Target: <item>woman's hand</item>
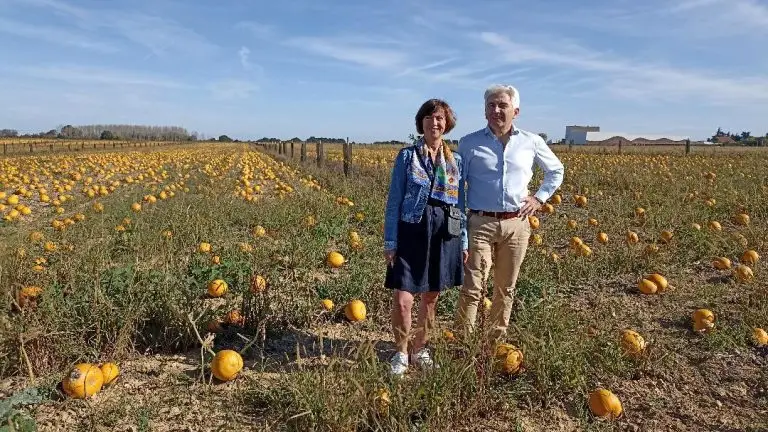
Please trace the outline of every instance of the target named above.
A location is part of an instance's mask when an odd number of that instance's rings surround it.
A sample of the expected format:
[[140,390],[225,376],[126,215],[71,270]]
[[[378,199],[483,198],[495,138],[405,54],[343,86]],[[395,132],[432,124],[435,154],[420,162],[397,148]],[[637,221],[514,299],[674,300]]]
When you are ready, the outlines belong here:
[[385,259],[387,263],[388,266],[393,267],[394,265],[395,254],[395,250],[386,250],[384,253]]
[[463,250],[462,255],[464,265],[465,264],[467,263],[469,255],[469,251],[467,250]]

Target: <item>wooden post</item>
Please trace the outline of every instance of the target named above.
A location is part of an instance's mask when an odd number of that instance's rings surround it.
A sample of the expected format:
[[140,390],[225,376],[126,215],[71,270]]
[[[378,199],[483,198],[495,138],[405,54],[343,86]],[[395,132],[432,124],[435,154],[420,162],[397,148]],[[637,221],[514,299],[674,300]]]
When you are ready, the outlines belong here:
[[294,143],[295,142],[291,141],[290,146],[290,156],[292,160],[294,157]]
[[71,143],[68,143],[68,150],[71,151]]
[[351,160],[351,146],[347,137],[346,141],[343,145],[343,169],[345,177],[349,177],[350,172]]
[[318,141],[316,145],[317,159],[317,165],[320,169],[321,168],[323,164],[323,145],[322,140]]
[[572,147],[574,143],[574,141],[572,138],[569,143],[568,150],[569,152],[572,151]]
[[685,153],[687,156],[690,152],[690,139],[686,139],[685,148]]
[[300,153],[300,162],[302,163],[306,162],[307,155],[307,151],[306,142],[302,142],[301,144]]
[[31,142],[29,145],[29,152],[32,153],[33,151],[33,145]]
[[7,143],[3,143],[3,154],[6,155],[7,153]]
[[619,139],[618,144],[618,153],[621,154],[622,152],[622,144],[623,140],[621,139]]
[[53,147],[54,145],[52,141],[50,144],[49,142],[49,150],[52,151],[53,151]]

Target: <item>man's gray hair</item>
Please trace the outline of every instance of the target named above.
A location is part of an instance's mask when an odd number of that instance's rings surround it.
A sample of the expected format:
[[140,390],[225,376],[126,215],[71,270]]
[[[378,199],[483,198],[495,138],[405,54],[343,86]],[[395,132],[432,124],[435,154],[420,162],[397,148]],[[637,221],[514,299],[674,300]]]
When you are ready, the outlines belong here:
[[507,93],[510,97],[513,108],[519,108],[520,102],[519,92],[514,86],[508,85],[495,84],[488,87],[485,91],[484,96],[484,100],[487,102],[490,97],[496,95],[500,93]]

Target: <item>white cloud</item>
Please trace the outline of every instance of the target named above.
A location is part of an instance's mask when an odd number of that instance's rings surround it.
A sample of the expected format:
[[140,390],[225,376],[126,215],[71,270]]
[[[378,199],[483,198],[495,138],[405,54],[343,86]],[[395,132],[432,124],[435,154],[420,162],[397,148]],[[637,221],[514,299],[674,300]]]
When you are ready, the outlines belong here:
[[153,54],[159,56],[165,56],[172,53],[180,53],[190,55],[202,55],[212,53],[217,47],[203,36],[173,20],[141,13],[127,12],[123,10],[95,9],[87,9],[75,6],[60,0],[12,0],[23,5],[52,10],[69,18],[74,18],[74,24],[84,31],[89,31],[97,33],[101,36],[105,33],[114,32],[119,36],[147,49]]
[[259,90],[259,86],[249,81],[233,79],[229,79],[213,83],[208,87],[214,98],[220,100],[247,99],[251,97],[251,95]]
[[264,24],[251,21],[246,21],[235,24],[235,28],[245,30],[258,38],[268,38],[274,35],[275,31],[275,27],[271,25]]
[[251,69],[251,66],[249,62],[249,56],[251,52],[249,48],[242,46],[238,52],[238,56],[239,56],[242,67],[247,70]]
[[102,52],[112,52],[117,51],[115,47],[107,43],[90,38],[80,33],[61,28],[20,22],[0,18],[0,32],[27,38],[36,39],[46,42],[66,46],[70,46]]
[[642,61],[634,62],[627,59],[606,57],[597,52],[590,56],[584,58],[584,51],[580,49],[577,53],[559,52],[530,45],[517,43],[498,33],[484,32],[478,38],[498,50],[502,61],[512,64],[534,63],[564,67],[600,74],[604,79],[604,87],[615,95],[633,98],[673,101],[682,98],[694,98],[700,101],[718,104],[740,104],[761,101],[768,101],[768,79],[747,77],[733,78],[718,77],[707,73],[690,71],[652,64]]
[[141,14],[126,14],[114,13],[119,17],[111,20],[105,20],[105,26],[117,32],[124,37],[148,49],[157,56],[163,56],[172,52],[178,52],[191,55],[203,55],[212,52],[216,47],[199,34],[192,30],[184,27],[174,21],[158,17]]
[[315,37],[295,37],[288,39],[285,43],[303,50],[340,61],[377,69],[385,69],[402,68],[406,64],[407,57],[406,53],[400,50],[381,48],[369,45],[355,44],[343,39],[339,39]]
[[38,66],[6,68],[4,70],[18,73],[23,76],[52,81],[62,81],[70,83],[82,83],[91,85],[95,84],[127,86],[154,87],[172,89],[188,88],[188,86],[175,80],[138,73],[132,73],[122,70],[72,65],[52,65],[48,66]]
[[706,19],[709,24],[720,24],[710,30],[716,35],[725,32],[743,32],[745,26],[752,30],[756,29],[768,33],[768,4],[762,3],[756,0],[689,0],[661,9],[661,14],[673,14],[684,15],[689,21],[698,21],[699,17]]

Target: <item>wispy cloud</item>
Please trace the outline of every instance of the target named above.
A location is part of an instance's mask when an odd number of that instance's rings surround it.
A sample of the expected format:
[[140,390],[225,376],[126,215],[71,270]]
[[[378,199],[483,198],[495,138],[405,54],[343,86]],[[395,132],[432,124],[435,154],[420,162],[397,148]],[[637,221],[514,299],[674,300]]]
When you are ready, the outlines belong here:
[[266,24],[250,21],[238,22],[234,27],[237,29],[244,30],[248,32],[252,35],[258,38],[268,38],[274,35],[276,30],[274,26]]
[[208,54],[214,51],[216,46],[198,33],[173,20],[141,13],[129,12],[122,10],[98,9],[87,9],[73,5],[61,0],[11,0],[24,5],[47,9],[63,15],[68,18],[74,18],[73,24],[83,31],[90,31],[102,38],[105,33],[113,33],[147,49],[156,56],[163,56],[173,53],[178,53],[190,55],[199,55]]
[[712,5],[717,3],[721,3],[725,0],[689,0],[685,1],[680,1],[673,5],[668,8],[667,11],[672,12],[682,12],[700,8]]
[[107,43],[90,38],[80,33],[61,28],[20,22],[0,18],[0,32],[22,37],[40,40],[46,42],[66,46],[71,46],[91,50],[103,52],[112,52],[117,51],[115,47]]
[[249,48],[242,46],[238,52],[239,59],[241,64],[244,69],[249,70],[251,69],[251,65],[249,62],[249,57],[251,52]]
[[768,34],[768,4],[755,0],[688,0],[660,9],[660,14],[684,16],[690,20],[699,21],[699,17],[705,19],[712,24],[719,24],[716,29],[712,29],[715,33],[726,32],[743,32],[746,25],[751,30],[757,30]]
[[406,63],[408,57],[406,53],[400,50],[359,44],[343,39],[316,37],[293,37],[284,42],[289,45],[311,53],[344,62],[352,63],[370,68],[383,69],[402,68]]
[[171,79],[153,76],[141,73],[133,73],[122,70],[74,65],[52,65],[44,66],[15,67],[13,71],[24,76],[53,81],[62,81],[75,84],[80,83],[91,85],[95,84],[125,86],[154,87],[160,88],[175,89],[190,88],[185,84]]
[[259,86],[251,82],[243,80],[230,79],[228,80],[224,80],[213,83],[208,87],[215,99],[221,100],[248,99],[251,95],[259,90]]
[[126,14],[107,22],[110,27],[124,37],[146,48],[159,57],[172,52],[194,55],[203,55],[213,51],[215,46],[193,30],[188,29],[171,20],[140,14]]
[[583,52],[576,53],[560,52],[514,42],[506,37],[494,32],[485,32],[480,35],[480,39],[497,50],[502,60],[510,64],[533,63],[566,67],[603,75],[605,88],[616,95],[634,98],[664,100],[668,101],[686,97],[712,103],[738,104],[742,103],[768,100],[768,79],[747,77],[735,78],[720,77],[700,72],[695,72],[642,62],[634,62],[627,59],[606,57],[597,52],[591,57],[583,58]]
[[410,67],[406,69],[395,75],[396,77],[405,76],[418,72],[424,72],[449,64],[459,59],[457,57],[453,57],[448,59],[440,60],[435,62],[429,63],[425,65],[416,67]]

